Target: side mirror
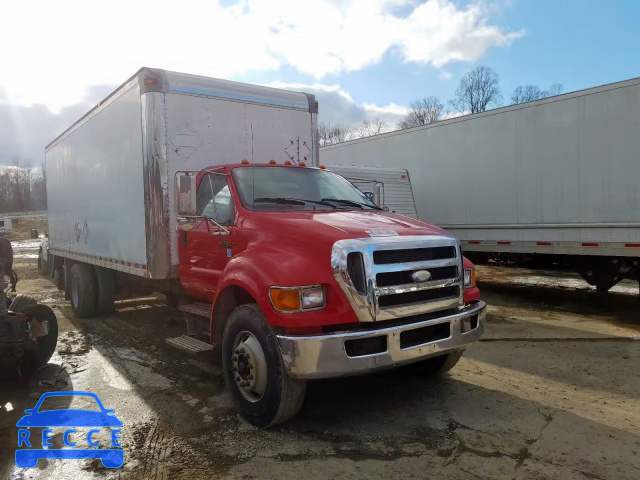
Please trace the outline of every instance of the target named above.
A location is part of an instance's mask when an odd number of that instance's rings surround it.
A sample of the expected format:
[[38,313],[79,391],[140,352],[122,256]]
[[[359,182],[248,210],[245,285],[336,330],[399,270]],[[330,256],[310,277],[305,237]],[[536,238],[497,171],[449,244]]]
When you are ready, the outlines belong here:
[[375,184],[374,182],[373,202],[378,206],[382,208],[384,208],[384,184],[380,182],[376,182]]
[[195,175],[185,174],[181,174],[176,177],[176,214],[179,216],[192,216],[196,215],[196,181],[197,177]]

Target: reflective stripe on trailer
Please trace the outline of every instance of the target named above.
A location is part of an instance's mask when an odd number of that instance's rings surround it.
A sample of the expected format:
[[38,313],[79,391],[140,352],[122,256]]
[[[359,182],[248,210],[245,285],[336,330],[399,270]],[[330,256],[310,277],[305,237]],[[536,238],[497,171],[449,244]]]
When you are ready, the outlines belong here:
[[95,265],[127,273],[149,278],[149,274],[147,270],[147,265],[145,264],[134,263],[129,261],[114,259],[101,256],[78,252],[73,252],[68,250],[49,248],[49,252],[54,255]]

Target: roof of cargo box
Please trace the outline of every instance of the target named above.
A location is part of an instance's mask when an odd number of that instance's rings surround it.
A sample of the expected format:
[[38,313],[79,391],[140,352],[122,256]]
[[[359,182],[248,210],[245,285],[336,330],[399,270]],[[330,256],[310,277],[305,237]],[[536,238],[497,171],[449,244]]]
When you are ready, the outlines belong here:
[[234,101],[253,103],[308,111],[312,113],[317,113],[317,104],[313,94],[225,80],[152,68],[143,67],[96,105],[46,146],[45,151],[93,113],[107,105],[116,98],[117,94],[127,87],[136,84],[140,84],[140,94],[151,92],[171,93],[211,97]]
[[306,93],[297,92],[225,80],[168,71],[156,70],[150,70],[155,74],[161,75],[163,80],[162,91],[166,93],[181,93],[214,97],[218,98],[271,105],[304,110],[309,110],[315,107]]

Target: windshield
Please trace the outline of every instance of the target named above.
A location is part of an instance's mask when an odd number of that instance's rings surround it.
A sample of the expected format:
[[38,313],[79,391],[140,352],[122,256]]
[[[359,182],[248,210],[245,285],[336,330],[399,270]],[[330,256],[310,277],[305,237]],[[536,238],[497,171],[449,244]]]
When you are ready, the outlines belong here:
[[243,207],[253,210],[281,211],[294,209],[301,210],[370,209],[379,209],[376,205],[368,199],[364,193],[359,190],[343,177],[330,171],[307,168],[263,167],[241,167],[233,169],[232,173]]

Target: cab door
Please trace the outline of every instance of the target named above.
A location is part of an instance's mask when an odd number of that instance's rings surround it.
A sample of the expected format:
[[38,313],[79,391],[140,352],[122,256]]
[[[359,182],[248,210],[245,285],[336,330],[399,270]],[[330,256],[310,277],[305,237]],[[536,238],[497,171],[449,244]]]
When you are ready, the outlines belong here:
[[229,185],[228,175],[223,173],[207,173],[202,177],[197,192],[197,207],[196,214],[201,217],[194,228],[188,232],[180,231],[179,246],[180,260],[179,273],[181,282],[188,293],[198,298],[213,301],[219,279],[231,255],[231,250],[234,234],[234,226],[236,213],[235,206]]

